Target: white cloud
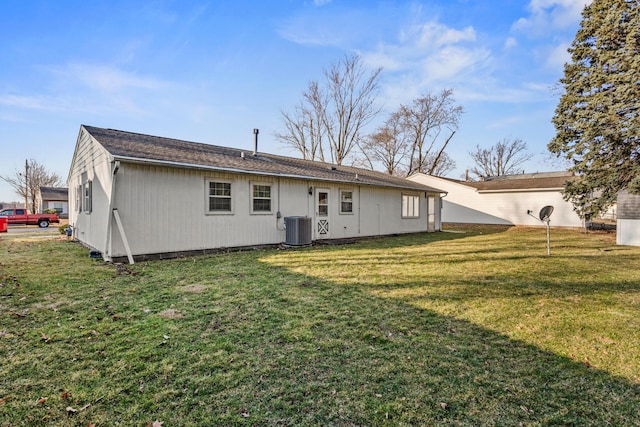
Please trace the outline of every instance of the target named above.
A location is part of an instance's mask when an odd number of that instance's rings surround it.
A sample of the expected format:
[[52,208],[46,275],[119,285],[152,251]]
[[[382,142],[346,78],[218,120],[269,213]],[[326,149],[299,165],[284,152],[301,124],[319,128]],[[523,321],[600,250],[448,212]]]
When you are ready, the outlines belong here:
[[511,129],[522,123],[527,121],[529,119],[521,115],[517,115],[513,116],[505,117],[499,120],[496,120],[492,122],[487,124],[487,128],[494,130],[507,129]]
[[447,46],[424,59],[425,80],[430,81],[450,81],[463,74],[468,74],[472,71],[482,67],[490,58],[491,54],[487,49],[481,48],[470,49],[457,46]]
[[472,42],[476,40],[476,35],[475,30],[471,27],[467,27],[462,30],[459,30],[448,27],[440,23],[432,21],[424,24],[417,30],[417,47],[424,49],[429,49],[438,48],[467,41]]
[[526,33],[530,35],[537,36],[546,35],[551,31],[571,27],[580,21],[582,9],[593,0],[532,0],[527,8],[530,12],[530,16],[519,18],[512,26],[512,30]]
[[104,114],[115,111],[136,114],[145,114],[146,109],[141,107],[160,92],[170,89],[172,85],[154,78],[144,77],[110,66],[92,65],[75,63],[62,67],[51,67],[43,69],[45,73],[38,88],[31,88],[27,91],[0,94],[0,105],[14,111],[33,112],[62,113]]
[[364,64],[373,67],[383,67],[385,78],[385,99],[392,105],[406,102],[415,97],[425,90],[436,91],[446,88],[457,88],[464,85],[472,74],[490,66],[492,59],[491,51],[477,41],[476,30],[472,27],[457,29],[433,20],[404,28],[398,32],[396,39],[386,43],[379,43],[370,51],[360,51]]
[[66,68],[54,70],[61,77],[77,82],[81,83],[89,89],[96,90],[105,93],[112,93],[135,89],[156,90],[165,86],[166,84],[154,78],[144,78],[128,72],[109,66],[82,64],[70,64]]
[[563,42],[552,48],[549,53],[547,57],[546,66],[552,69],[563,70],[564,64],[570,61],[571,57],[568,50],[571,44],[567,42]]
[[60,98],[69,100],[68,104],[72,109],[85,108],[92,111],[107,111],[114,110],[136,114],[144,114],[145,109],[140,106],[161,92],[167,92],[172,85],[156,78],[143,76],[108,65],[98,65],[79,63],[75,63],[62,67],[49,69],[55,78],[54,86]]
[[36,110],[53,110],[56,103],[53,102],[42,97],[35,97],[6,94],[4,95],[0,95],[0,105],[4,105],[9,107],[16,108]]
[[510,49],[516,47],[518,44],[518,42],[516,38],[514,37],[509,37],[505,40],[504,47],[506,49]]

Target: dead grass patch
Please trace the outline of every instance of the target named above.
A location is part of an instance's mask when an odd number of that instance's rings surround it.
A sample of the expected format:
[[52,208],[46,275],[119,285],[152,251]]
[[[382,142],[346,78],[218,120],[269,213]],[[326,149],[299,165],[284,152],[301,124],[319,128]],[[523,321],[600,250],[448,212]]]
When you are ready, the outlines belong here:
[[172,308],[161,311],[158,315],[160,317],[168,319],[181,319],[183,316],[180,312]]
[[191,293],[200,293],[204,292],[207,288],[205,285],[199,284],[191,284],[193,285],[188,285],[183,287],[182,289],[184,292]]

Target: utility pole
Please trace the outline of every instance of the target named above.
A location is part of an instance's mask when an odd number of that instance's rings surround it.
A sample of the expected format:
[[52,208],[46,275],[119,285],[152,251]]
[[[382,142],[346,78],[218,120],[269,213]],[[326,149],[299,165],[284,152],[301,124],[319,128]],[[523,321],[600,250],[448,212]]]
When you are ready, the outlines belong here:
[[29,190],[28,183],[28,170],[29,168],[28,161],[26,158],[25,163],[25,210],[29,211],[28,210],[28,194]]

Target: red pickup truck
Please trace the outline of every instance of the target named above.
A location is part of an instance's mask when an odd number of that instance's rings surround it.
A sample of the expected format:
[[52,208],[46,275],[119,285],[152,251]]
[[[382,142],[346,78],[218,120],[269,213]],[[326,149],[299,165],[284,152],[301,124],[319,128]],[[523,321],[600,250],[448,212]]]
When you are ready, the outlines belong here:
[[0,212],[0,216],[5,216],[8,220],[8,224],[38,225],[39,227],[44,228],[48,227],[50,223],[59,223],[59,218],[57,214],[30,214],[24,209],[5,209]]

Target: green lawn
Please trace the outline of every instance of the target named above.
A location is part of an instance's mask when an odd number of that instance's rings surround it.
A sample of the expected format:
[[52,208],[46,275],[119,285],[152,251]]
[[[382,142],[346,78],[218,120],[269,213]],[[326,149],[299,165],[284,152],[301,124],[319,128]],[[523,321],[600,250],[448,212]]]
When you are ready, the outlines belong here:
[[546,425],[640,426],[640,248],[616,246],[613,235],[552,229],[551,257],[546,257],[546,236],[543,228],[472,227],[461,233],[438,233],[373,239],[350,245],[287,250],[262,250],[115,266],[90,259],[87,250],[62,238],[26,239],[13,235],[0,236],[0,425],[147,426],[158,420],[166,427],[179,425],[360,426],[378,425],[527,426]]

